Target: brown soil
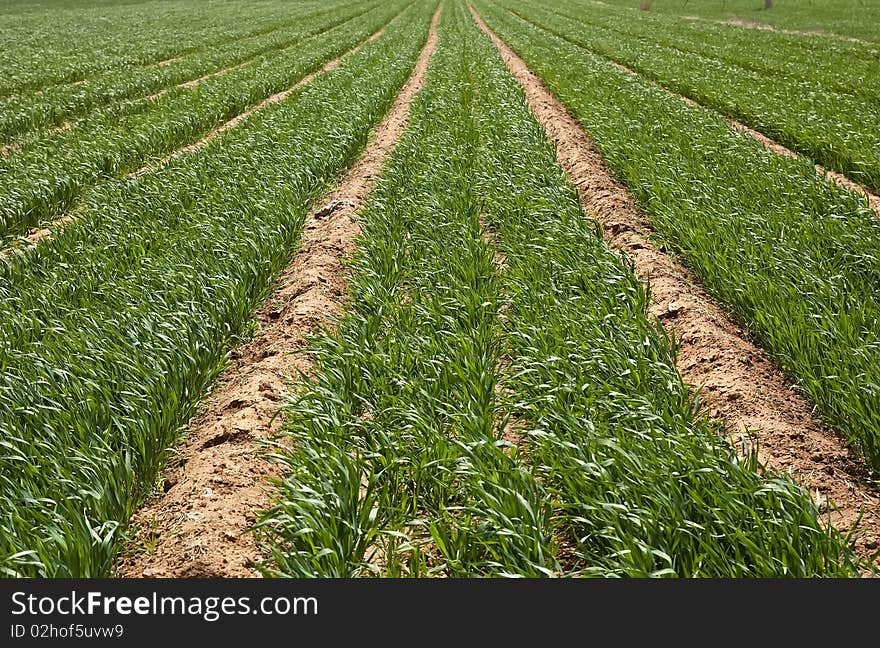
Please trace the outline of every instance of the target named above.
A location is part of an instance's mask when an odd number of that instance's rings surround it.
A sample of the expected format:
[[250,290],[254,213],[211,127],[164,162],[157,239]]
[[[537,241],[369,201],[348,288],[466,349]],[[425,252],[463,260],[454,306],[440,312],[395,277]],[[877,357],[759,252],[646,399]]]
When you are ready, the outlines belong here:
[[601,223],[607,244],[631,258],[639,277],[650,284],[650,311],[679,342],[677,366],[685,381],[699,390],[699,397],[712,417],[721,419],[733,440],[757,441],[761,459],[769,466],[792,475],[815,498],[834,502],[836,509],[829,512],[831,523],[846,532],[862,514],[855,549],[865,559],[880,547],[880,498],[866,483],[868,476],[860,458],[812,415],[812,406],[788,381],[768,357],[750,341],[748,333],[742,330],[716,305],[686,269],[661,252],[649,241],[649,219],[637,206],[625,187],[611,176],[589,138],[561,104],[513,51],[503,43],[471,8],[475,21],[492,39],[512,73],[524,88],[528,103],[556,145],[558,160],[579,190],[585,212]]
[[[17,142],[12,142],[5,144],[0,144],[0,158],[8,158],[20,152],[21,148],[21,144]],[[73,122],[69,121],[65,121],[60,124],[55,126],[49,127],[45,132],[46,135],[51,135],[70,130],[73,126]]]
[[[733,17],[719,22],[726,24],[752,29],[775,32],[778,30],[771,25],[751,20]],[[712,22],[718,22],[717,20]]]
[[47,130],[47,134],[51,135],[63,132],[70,130],[73,126],[73,122],[69,121],[65,121],[60,124],[52,127]]
[[7,158],[12,156],[20,151],[20,145],[16,143],[10,143],[6,144],[0,144],[0,157]]
[[260,575],[253,566],[264,557],[249,531],[257,512],[269,506],[275,489],[267,480],[281,475],[281,466],[267,460],[258,443],[270,439],[279,429],[278,404],[288,393],[287,381],[301,371],[308,372],[311,364],[304,352],[307,337],[342,313],[347,284],[343,260],[352,253],[359,229],[354,219],[386,158],[407,125],[410,104],[423,85],[429,59],[436,46],[437,10],[425,45],[412,74],[381,125],[374,131],[366,151],[304,225],[301,248],[279,279],[276,289],[257,314],[259,333],[234,354],[235,362],[226,368],[200,414],[191,424],[186,439],[164,481],[164,494],[140,510],[131,521],[137,532],[129,551],[119,564],[118,574],[127,577],[154,576],[183,577],[212,576],[234,577]]
[[146,96],[142,100],[148,102],[155,101],[162,97],[170,92],[170,89],[166,88],[154,93]]
[[[492,252],[492,262],[497,273],[503,273],[508,267],[508,260],[500,245],[499,233],[481,215],[480,222],[482,238]],[[497,426],[496,433],[499,438],[512,445],[518,452],[524,450],[527,438],[524,432],[525,424],[515,416],[510,416],[502,428],[500,426],[501,420],[496,420]],[[498,382],[495,386],[496,403],[509,402],[513,397],[513,393],[502,382]],[[506,307],[502,304],[499,315],[499,319],[503,324],[507,322]],[[509,358],[501,356],[498,368],[503,369],[509,367]],[[512,454],[513,447],[507,451]]]
[[[36,244],[41,240],[52,235],[52,230],[45,227],[32,227],[26,235],[15,241],[5,248],[0,250],[0,260],[14,254],[22,255],[32,246]],[[51,225],[56,229],[64,226],[74,221],[78,216],[83,206],[79,205],[68,213],[52,222]]]

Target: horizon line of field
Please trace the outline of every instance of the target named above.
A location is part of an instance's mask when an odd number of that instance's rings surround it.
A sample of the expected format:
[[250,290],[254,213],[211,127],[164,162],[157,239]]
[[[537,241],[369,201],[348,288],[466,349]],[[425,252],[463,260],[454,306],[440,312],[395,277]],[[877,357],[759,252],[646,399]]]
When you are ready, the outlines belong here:
[[[651,219],[641,211],[625,183],[615,180],[606,167],[593,174],[606,176],[598,186],[583,187],[577,180],[586,158],[593,156],[604,162],[588,135],[564,105],[546,86],[541,78],[482,19],[477,9],[469,2],[469,7],[480,28],[486,32],[500,50],[536,80],[541,92],[531,93],[508,61],[508,68],[524,88],[531,108],[557,147],[561,164],[578,188],[585,214],[603,224],[606,244],[631,258],[638,273],[653,286],[669,281],[688,287],[684,296],[678,295],[664,307],[655,290],[649,291],[649,309],[663,328],[677,339],[676,365],[680,374],[694,386],[694,399],[707,387],[719,400],[711,405],[721,410],[715,417],[723,421],[731,441],[751,429],[759,452],[769,450],[773,469],[786,471],[785,462],[778,463],[777,456],[790,452],[787,462],[795,461],[801,468],[795,479],[809,490],[817,484],[828,500],[837,502],[838,506],[829,507],[836,526],[844,533],[850,530],[848,524],[867,510],[873,511],[873,518],[863,521],[862,531],[870,531],[872,541],[880,538],[880,501],[877,489],[868,478],[859,457],[853,457],[839,433],[829,428],[813,415],[813,404],[802,394],[783,392],[793,384],[773,359],[740,330],[730,312],[711,297],[689,270],[650,240],[642,225],[649,225]],[[738,350],[749,354],[748,371],[761,394],[751,394],[745,374],[738,377],[726,363],[708,363],[706,368],[684,362],[682,351],[709,345],[716,351],[729,347],[724,338],[735,339]],[[790,433],[811,441],[798,446],[775,438],[773,424],[768,431],[754,425],[754,419],[769,414],[779,414]],[[595,206],[589,205],[589,190],[601,196],[617,192],[624,198],[623,205],[615,204],[610,210],[599,200]],[[565,123],[556,133],[537,111],[549,105]],[[854,507],[850,491],[857,491],[865,507],[861,512]],[[679,338],[697,323],[701,336]],[[859,544],[859,554],[870,560],[874,550]],[[669,263],[667,267],[658,265],[650,259],[653,254]],[[842,455],[816,451],[816,447],[831,448]],[[570,148],[567,161],[563,161],[563,149]],[[567,130],[577,133],[572,144]],[[735,443],[738,451],[746,449]]]
[[[773,153],[799,159],[809,160],[813,165],[817,174],[845,189],[862,195],[871,209],[880,218],[880,195],[868,186],[853,179],[845,173],[832,167],[822,165],[812,160],[812,156],[782,144],[759,129],[737,119],[725,111],[672,89],[665,83],[620,62],[620,57],[615,57],[590,48],[568,37],[507,6],[498,5],[500,9],[537,29],[551,34],[568,42],[572,45],[610,63],[622,71],[662,90],[692,106],[698,107],[712,114],[720,116],[732,129],[750,137],[760,143],[764,148]],[[569,14],[559,13],[551,3],[549,9],[561,17],[570,18]],[[720,61],[724,59],[715,58]]]
[[[250,38],[257,38],[289,27],[297,21],[292,19],[290,24],[264,26],[251,31],[220,38],[214,41],[204,41],[200,44],[172,52],[161,54],[162,58],[152,58],[142,61],[124,63],[112,71],[104,70],[91,70],[85,69],[83,75],[51,81],[42,85],[29,84],[13,90],[0,92],[0,102],[19,93],[40,91],[64,85],[79,85],[109,72],[129,70],[133,68],[163,67],[189,56],[202,53],[217,45],[226,45]],[[359,3],[370,3],[376,0],[359,0]],[[317,10],[318,14],[324,10]]]
[[[175,149],[163,156],[140,167],[125,173],[125,177],[134,178],[157,169],[180,155],[194,152],[222,133],[236,126],[256,112],[267,106],[284,100],[293,92],[312,81],[316,77],[331,69],[345,58],[356,52],[368,42],[376,38],[405,12],[410,5],[407,5],[377,30],[362,41],[342,54],[332,59],[324,61],[318,69],[308,73],[286,89],[262,98],[248,106],[245,110],[214,126],[211,130],[198,134],[198,139],[182,140]],[[0,249],[0,259],[6,259],[15,253],[25,251],[47,236],[51,235],[52,230],[67,225],[74,220],[86,193],[102,183],[113,180],[113,177],[100,179],[82,188],[78,199],[61,213],[57,213],[54,218],[43,220],[32,227],[28,234],[12,240],[9,244]]]
[[[85,116],[92,112],[124,102],[144,103],[155,100],[177,88],[189,89],[201,82],[244,67],[261,57],[277,55],[306,39],[327,32],[361,16],[378,7],[379,3],[375,0],[364,0],[359,4],[367,6],[363,10],[343,17],[336,23],[331,19],[320,28],[293,35],[281,42],[266,46],[261,44],[245,55],[231,55],[232,62],[219,63],[214,67],[209,66],[195,77],[184,73],[179,79],[170,74],[146,90],[137,87],[128,92],[112,93],[110,97],[70,109],[56,110],[44,115],[39,122],[22,123],[17,122],[0,129],[0,158],[12,158],[22,147],[21,140],[35,137],[72,118]],[[279,32],[288,31],[298,23],[297,20],[261,33],[234,38],[223,46],[252,38],[260,38]],[[53,89],[61,86],[80,87],[99,77],[111,77],[124,73],[127,69],[115,69],[81,81],[57,84]],[[175,62],[185,60],[210,50],[212,43],[199,50],[171,59]],[[165,67],[170,64],[163,62],[149,63],[140,67]],[[333,10],[315,11],[312,17],[325,14],[335,16]],[[42,88],[29,94],[35,94],[48,88]],[[8,100],[13,94],[3,99]]]

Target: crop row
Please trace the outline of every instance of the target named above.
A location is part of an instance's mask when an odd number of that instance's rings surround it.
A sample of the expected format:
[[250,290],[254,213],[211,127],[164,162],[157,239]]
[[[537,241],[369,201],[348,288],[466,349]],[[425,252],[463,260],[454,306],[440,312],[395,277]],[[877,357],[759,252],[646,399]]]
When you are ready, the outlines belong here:
[[290,3],[275,1],[255,4],[237,1],[204,3],[197,0],[174,0],[170,2],[127,3],[114,7],[55,7],[51,11],[21,12],[10,11],[4,14],[0,26],[0,96],[47,87],[57,83],[82,81],[94,74],[155,63],[188,53],[198,51],[240,38],[268,32],[296,20],[300,13],[312,13],[327,3],[300,2]]
[[234,340],[244,332],[252,310],[293,251],[309,204],[353,160],[407,78],[425,38],[432,5],[424,2],[412,6],[383,33],[337,67],[295,91],[287,100],[262,110],[200,151],[136,179],[106,183],[89,196],[80,219],[26,255],[0,267],[0,553],[0,569],[7,575],[89,576],[109,573],[122,528],[133,508],[152,487],[155,474]]
[[754,461],[741,461],[696,412],[674,367],[672,343],[646,318],[646,294],[628,265],[604,245],[597,227],[581,213],[577,195],[557,164],[554,151],[489,40],[478,31],[461,0],[446,2],[426,86],[414,102],[409,128],[395,149],[359,220],[363,230],[354,262],[350,303],[336,330],[314,340],[315,373],[284,412],[291,445],[282,455],[287,471],[278,501],[259,524],[270,550],[269,574],[294,576],[423,575],[475,576],[604,575],[799,575],[851,573],[850,557],[841,538],[823,526],[809,497],[786,478],[760,478]]
[[[97,107],[135,97],[142,98],[168,87],[253,60],[259,56],[289,47],[308,37],[325,31],[375,6],[374,2],[352,4],[342,8],[333,8],[298,17],[295,25],[284,25],[269,32],[236,40],[190,55],[185,55],[163,66],[152,65],[138,68],[115,70],[90,78],[87,82],[62,84],[39,90],[17,94],[0,101],[0,141],[33,129],[53,125]],[[134,109],[141,104],[135,103],[120,108]]]
[[120,115],[116,110],[97,111],[67,131],[53,133],[33,141],[10,159],[0,160],[0,241],[8,240],[43,219],[53,218],[72,205],[85,189],[104,178],[117,176],[137,169],[151,158],[164,155],[196,139],[274,93],[287,89],[329,60],[346,52],[376,32],[401,10],[405,0],[397,0],[378,7],[324,32],[302,41],[295,47],[262,57],[227,74],[209,79],[192,88],[177,88],[149,103],[144,110]]
[[805,81],[820,89],[859,95],[870,101],[880,102],[880,47],[832,39],[810,38],[782,33],[746,29],[703,21],[688,21],[643,12],[635,18],[630,12],[587,0],[558,0],[546,7],[595,28],[615,34],[626,39],[634,39],[717,60],[772,77]]
[[490,26],[539,74],[594,140],[608,164],[649,214],[657,235],[694,271],[700,280],[756,337],[833,425],[861,448],[873,469],[880,469],[880,257],[880,222],[860,198],[820,178],[808,162],[771,154],[750,138],[736,133],[716,114],[685,104],[649,83],[620,71],[608,61],[513,16],[492,3],[482,0],[477,4]]
[[[582,11],[548,10],[530,0],[502,0],[498,3],[540,27],[590,52],[624,65],[674,91],[741,121],[792,149],[808,156],[824,166],[843,173],[875,190],[880,190],[880,148],[877,137],[880,127],[880,107],[875,93],[872,98],[837,92],[820,83],[758,72],[718,59],[660,44],[649,38],[637,38],[579,20]],[[766,51],[769,57],[774,48],[767,47]]]
[[[797,30],[796,37],[820,42],[858,38],[880,45],[880,6],[861,0],[824,0],[820,2],[774,2],[771,10],[764,10],[761,3],[754,0],[676,0],[650,0],[646,3],[652,13],[672,15],[689,19],[745,21],[746,29],[761,27],[761,31],[774,28],[778,30]],[[629,10],[634,18],[639,15],[641,0],[595,0],[595,4],[610,5]]]

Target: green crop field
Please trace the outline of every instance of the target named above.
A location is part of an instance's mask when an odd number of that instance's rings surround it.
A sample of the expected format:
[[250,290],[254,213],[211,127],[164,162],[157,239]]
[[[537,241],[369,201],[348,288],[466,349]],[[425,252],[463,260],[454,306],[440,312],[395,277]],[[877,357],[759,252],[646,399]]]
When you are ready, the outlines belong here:
[[624,8],[633,11],[638,9],[661,14],[669,14],[680,17],[724,21],[744,21],[747,27],[770,27],[787,30],[813,32],[823,35],[839,36],[866,40],[880,44],[880,6],[870,0],[771,0],[770,7],[766,7],[766,0],[647,0],[604,0],[603,4]]
[[[880,532],[880,218],[880,37],[869,18],[845,20],[841,10],[858,0],[681,2],[489,0],[164,0],[0,0],[0,574],[7,577],[192,576],[179,564],[199,564],[200,575],[304,577],[851,577],[873,573]],[[684,329],[664,296],[669,266],[696,304]],[[653,266],[627,252],[616,239],[624,218],[635,218]],[[733,119],[792,151],[784,156],[730,125]],[[816,165],[853,181],[841,187]]]

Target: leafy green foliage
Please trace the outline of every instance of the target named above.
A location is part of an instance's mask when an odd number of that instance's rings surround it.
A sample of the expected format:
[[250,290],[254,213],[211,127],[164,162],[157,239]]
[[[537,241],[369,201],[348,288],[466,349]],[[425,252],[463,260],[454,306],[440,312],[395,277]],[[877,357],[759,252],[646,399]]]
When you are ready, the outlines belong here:
[[[351,3],[345,7],[333,7],[298,17],[295,23],[282,22],[256,34],[222,38],[209,46],[174,58],[160,65],[153,62],[137,67],[115,68],[86,79],[22,92],[0,99],[0,141],[19,135],[17,144],[22,145],[20,134],[31,130],[59,124],[65,120],[109,104],[116,106],[114,115],[146,107],[148,96],[170,87],[249,62],[261,56],[296,45],[305,38],[318,34],[363,13],[375,5],[371,3]],[[234,23],[229,25],[230,32],[235,33]],[[126,102],[133,98],[143,101]]]
[[111,70],[129,70],[212,48],[237,39],[264,34],[328,7],[326,0],[269,0],[258,3],[230,0],[130,0],[123,2],[108,0],[88,2],[81,0],[3,0],[0,6],[0,97],[48,87],[58,84],[84,81]]
[[427,31],[430,6],[423,2],[407,10],[384,34],[334,69],[210,143],[205,149],[140,178],[107,183],[90,195],[80,219],[20,258],[0,267],[0,566],[5,575],[82,576],[107,575],[129,514],[151,489],[157,471],[195,407],[273,279],[293,253],[308,206],[360,152],[370,130],[385,113],[411,70]]
[[93,113],[70,130],[37,138],[12,157],[0,161],[0,240],[7,240],[43,219],[54,217],[73,204],[87,188],[101,180],[135,170],[153,157],[163,155],[197,139],[216,127],[273,94],[287,89],[331,59],[346,52],[376,32],[398,14],[406,3],[399,0],[379,7],[301,42],[295,47],[262,56],[248,64],[225,75],[206,80],[191,89],[177,88],[136,110],[119,112],[116,107]]
[[477,3],[487,21],[545,81],[594,140],[612,170],[625,183],[650,216],[657,234],[696,274],[702,283],[747,327],[816,404],[823,415],[863,451],[870,466],[880,470],[880,268],[880,221],[860,198],[818,177],[810,164],[769,153],[750,138],[734,132],[715,114],[686,105],[651,84],[620,71],[608,62],[485,2]]
[[[650,12],[684,17],[714,20],[743,20],[781,29],[816,32],[816,38],[860,38],[880,44],[880,6],[867,0],[774,0],[772,9],[766,10],[764,0],[650,0]],[[642,0],[601,0],[601,4],[628,8],[631,15],[635,15]]]
[[835,42],[804,48],[791,36],[775,37],[754,30],[743,36],[738,28],[667,20],[633,20],[615,11],[602,11],[579,0],[563,0],[552,11],[531,0],[504,0],[500,3],[538,25],[594,54],[624,65],[674,91],[739,120],[820,163],[878,191],[880,185],[880,49]]
[[273,563],[267,570],[275,575],[348,577],[369,574],[422,576],[439,572],[455,576],[513,574],[538,576],[556,569],[547,523],[549,511],[535,479],[499,437],[504,423],[497,381],[500,345],[499,288],[489,244],[482,237],[478,199],[472,179],[478,165],[480,134],[475,128],[472,104],[478,81],[471,79],[471,51],[461,44],[463,15],[447,2],[440,21],[441,41],[431,60],[427,83],[413,104],[410,127],[399,143],[360,218],[362,233],[353,265],[354,278],[349,309],[335,332],[315,340],[316,380],[307,384],[285,413],[294,449],[282,457],[290,473],[282,485],[280,500],[260,523],[270,541]]

